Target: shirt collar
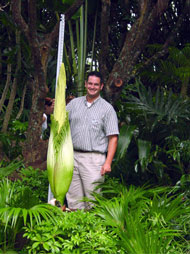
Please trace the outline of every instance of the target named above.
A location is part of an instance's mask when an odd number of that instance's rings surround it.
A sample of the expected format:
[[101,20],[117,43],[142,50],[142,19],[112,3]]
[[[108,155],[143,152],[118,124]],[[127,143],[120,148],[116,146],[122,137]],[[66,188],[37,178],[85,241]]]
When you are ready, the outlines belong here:
[[[97,98],[91,103],[94,104],[101,98],[101,97],[99,94],[98,98]],[[84,97],[84,102],[87,107],[87,100],[85,95]]]

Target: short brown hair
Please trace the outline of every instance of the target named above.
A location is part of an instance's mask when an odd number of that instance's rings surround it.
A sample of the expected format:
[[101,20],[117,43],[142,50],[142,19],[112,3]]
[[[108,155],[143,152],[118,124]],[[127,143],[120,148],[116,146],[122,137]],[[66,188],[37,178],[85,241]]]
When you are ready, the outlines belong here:
[[95,76],[99,78],[100,78],[100,82],[102,85],[103,81],[103,78],[101,73],[97,71],[92,71],[88,73],[87,76],[87,80],[88,82],[88,78],[91,76]]

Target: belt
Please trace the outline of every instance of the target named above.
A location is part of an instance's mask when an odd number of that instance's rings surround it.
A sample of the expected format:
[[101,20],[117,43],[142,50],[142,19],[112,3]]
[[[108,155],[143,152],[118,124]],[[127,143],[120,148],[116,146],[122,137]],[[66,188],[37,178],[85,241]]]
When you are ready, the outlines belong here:
[[101,152],[95,151],[86,151],[84,150],[74,149],[74,152],[87,153],[100,153],[98,154],[102,153],[100,154],[106,154]]
[[74,149],[75,152],[86,153],[91,153],[93,151],[87,151],[76,149]]

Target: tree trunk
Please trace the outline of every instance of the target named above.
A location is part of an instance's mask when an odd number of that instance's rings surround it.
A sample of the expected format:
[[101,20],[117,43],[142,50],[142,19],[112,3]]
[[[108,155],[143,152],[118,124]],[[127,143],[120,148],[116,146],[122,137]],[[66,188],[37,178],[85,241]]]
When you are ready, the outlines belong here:
[[127,33],[125,41],[122,49],[120,53],[119,57],[113,67],[111,74],[110,74],[105,86],[105,92],[106,98],[112,102],[116,101],[119,97],[122,88],[124,83],[126,83],[130,80],[140,55],[145,47],[148,41],[155,24],[159,16],[165,11],[166,5],[170,0],[165,0],[165,8],[160,9],[159,10],[160,6],[158,6],[159,1],[155,5],[149,3],[152,1],[145,1],[143,6],[141,6],[141,10],[140,17],[136,21],[131,28],[131,30]]
[[[100,63],[101,69],[103,76],[108,77],[104,87],[104,92],[105,98],[113,104],[119,97],[122,90],[125,85],[137,75],[137,70],[136,66],[139,61],[139,58],[143,52],[148,42],[152,32],[158,20],[168,8],[169,0],[164,0],[152,1],[154,0],[139,1],[139,18],[132,24],[130,29],[126,33],[125,41],[118,58],[115,62],[112,69],[111,73],[107,76],[108,70],[106,66],[106,59],[108,59],[108,53],[105,49],[105,45],[107,45],[108,27],[104,25],[108,23],[109,11],[109,0],[102,0],[102,9],[101,24],[102,28],[101,33],[101,42],[105,42],[101,44],[100,59]],[[168,51],[168,47],[175,37],[180,27],[185,15],[189,9],[189,1],[185,1],[183,8],[174,28],[170,33],[163,46],[162,50],[150,59],[146,60],[143,63],[141,60],[141,65],[147,65],[151,64],[154,60],[160,57],[165,55]],[[126,5],[128,2],[126,0]]]
[[[28,0],[28,22],[27,24],[21,14],[21,8],[18,7],[21,0],[11,0],[12,7],[12,14],[15,21],[25,35],[29,43],[32,53],[32,63],[34,67],[34,71],[32,83],[32,106],[30,111],[28,128],[26,134],[26,141],[22,145],[22,149],[25,163],[27,166],[30,165],[37,168],[45,168],[46,161],[47,147],[47,141],[40,140],[41,132],[42,118],[44,110],[44,102],[48,89],[46,83],[47,63],[49,55],[50,50],[53,43],[58,37],[59,29],[59,23],[58,21],[51,33],[44,36],[44,39],[41,38],[41,34],[38,35],[36,27],[37,20],[36,7],[36,0]],[[83,4],[84,0],[76,0],[70,8],[66,11],[65,16],[66,20],[70,18],[77,11],[79,7]]]
[[7,77],[5,86],[3,91],[2,96],[0,100],[0,112],[1,112],[6,98],[7,94],[11,81],[11,68],[12,66],[9,62],[7,65]]
[[[21,64],[21,51],[19,48],[17,56],[17,64],[14,76],[14,78],[11,90],[8,106],[7,106],[4,120],[2,128],[2,132],[4,133],[7,132],[8,125],[12,112],[15,98],[16,94],[17,86],[17,79],[18,71],[20,70]],[[16,44],[19,45],[20,43],[20,31],[16,30]]]
[[188,90],[189,80],[190,78],[188,77],[187,76],[182,84],[181,88],[180,95],[185,98],[186,97],[188,96]]
[[26,140],[27,141],[22,144],[22,149],[25,162],[26,166],[30,166],[28,165],[35,166],[41,168],[41,164],[43,164],[46,159],[47,143],[40,139],[41,134],[41,130],[42,120],[44,108],[44,92],[39,89],[40,85],[38,77],[36,76],[32,83],[33,90],[32,93],[32,107],[30,111],[28,127],[26,135]]
[[20,107],[19,111],[16,117],[17,121],[21,116],[24,108],[24,102],[27,88],[27,84],[25,84],[22,95]]
[[7,156],[4,152],[3,145],[0,140],[0,161],[4,161],[9,162],[9,160]]
[[0,79],[2,76],[2,57],[1,48],[0,51]]
[[101,21],[101,52],[99,61],[100,63],[100,69],[103,74],[104,78],[104,79],[108,77],[107,60],[109,45],[109,41],[108,37],[109,31],[109,27],[110,9],[110,0],[102,0],[102,4]]

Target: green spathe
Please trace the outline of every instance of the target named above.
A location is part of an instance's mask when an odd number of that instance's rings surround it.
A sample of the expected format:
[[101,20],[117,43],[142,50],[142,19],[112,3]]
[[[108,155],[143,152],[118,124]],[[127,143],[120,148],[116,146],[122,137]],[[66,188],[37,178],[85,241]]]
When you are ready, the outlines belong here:
[[48,178],[51,188],[53,194],[56,199],[63,205],[65,196],[69,188],[72,179],[74,163],[73,148],[71,136],[68,116],[68,112],[66,112],[65,94],[66,84],[66,77],[64,64],[62,64],[60,68],[55,98],[55,102],[54,111],[53,115],[51,115],[51,128],[49,142],[48,146],[47,161]]

